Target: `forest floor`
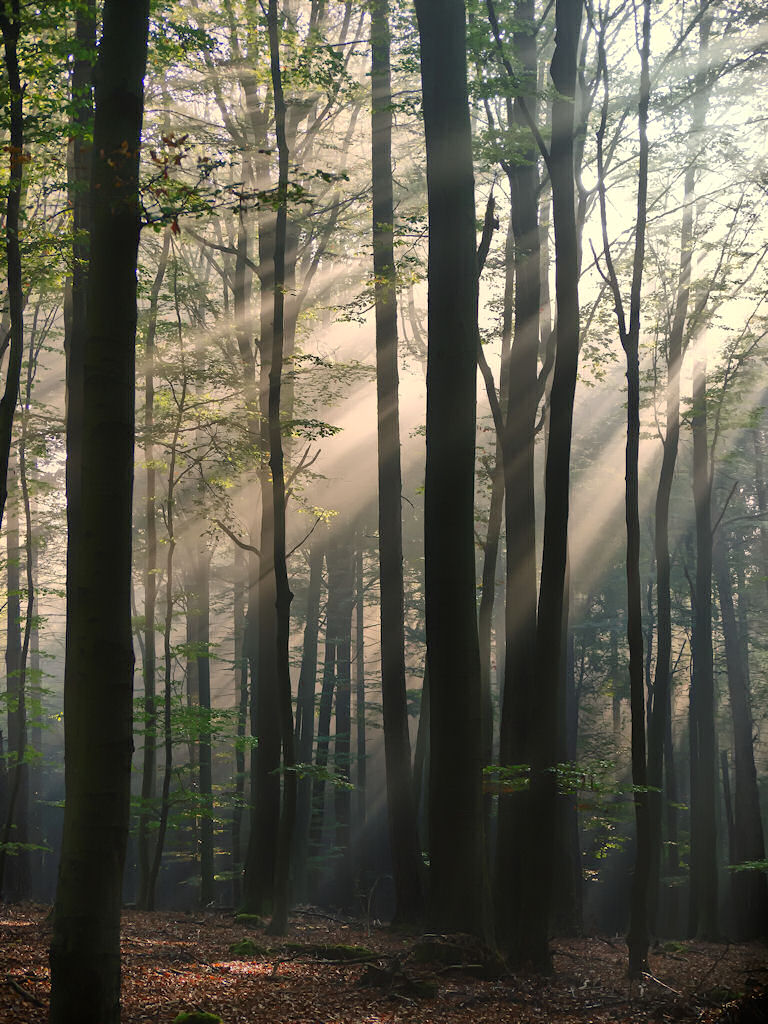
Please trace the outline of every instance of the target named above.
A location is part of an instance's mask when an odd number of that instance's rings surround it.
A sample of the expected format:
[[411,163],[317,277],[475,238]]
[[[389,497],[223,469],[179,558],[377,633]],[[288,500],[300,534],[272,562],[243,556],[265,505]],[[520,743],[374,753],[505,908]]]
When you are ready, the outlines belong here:
[[[555,973],[545,978],[507,972],[480,948],[456,938],[406,936],[361,922],[339,920],[308,909],[293,914],[288,937],[278,939],[225,913],[124,912],[123,921],[123,1024],[171,1024],[180,1012],[197,1010],[217,1014],[225,1024],[487,1024],[536,1024],[547,1021],[581,1024],[695,1022],[702,1024],[763,1024],[768,1021],[768,946],[761,944],[666,943],[653,952],[649,977],[631,983],[626,976],[626,949],[622,938],[560,939],[553,943]],[[50,925],[46,906],[0,906],[0,1023],[5,1024],[45,1024],[48,1018]]]

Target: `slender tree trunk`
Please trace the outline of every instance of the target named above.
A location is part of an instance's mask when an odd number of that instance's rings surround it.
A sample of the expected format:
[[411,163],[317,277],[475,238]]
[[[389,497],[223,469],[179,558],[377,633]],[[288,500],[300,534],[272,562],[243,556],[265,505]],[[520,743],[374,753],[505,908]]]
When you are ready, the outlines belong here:
[[[538,171],[535,148],[530,137],[523,158],[508,170],[512,201],[512,229],[514,236],[515,300],[514,333],[509,359],[507,410],[504,436],[505,530],[507,552],[504,696],[502,706],[499,757],[501,765],[532,764],[535,753],[531,747],[533,723],[537,715],[536,646],[537,589],[535,532],[534,455],[539,340],[540,266],[538,211]],[[529,880],[528,872],[537,855],[531,790],[500,796],[496,883],[496,925],[500,947],[515,960],[524,959],[528,939],[518,926]],[[510,118],[520,131],[525,131],[524,105],[532,117],[536,117],[536,70],[537,64],[534,3],[529,0],[517,0],[514,16],[519,27],[513,38],[515,54],[523,69],[524,95],[516,98]]]
[[[158,828],[146,888],[147,910],[154,909],[156,888],[161,866],[170,812],[170,794],[173,766],[173,652],[171,638],[173,625],[174,603],[173,585],[176,542],[175,518],[176,463],[180,432],[186,406],[187,376],[182,365],[184,375],[177,406],[173,435],[170,448],[165,513],[167,544],[165,572],[165,607],[163,633],[163,730],[164,762],[159,811]],[[176,292],[176,267],[174,261],[174,291]],[[182,341],[181,330],[178,341]]]
[[[708,444],[706,362],[702,338],[700,351],[694,354],[693,379],[693,404],[691,421],[693,440],[693,486],[696,527],[696,570],[694,599],[693,666],[691,693],[692,758],[691,839],[691,924],[698,938],[714,940],[718,937],[718,895],[716,805],[717,781],[713,653],[712,640],[712,552],[711,501],[712,483]],[[699,88],[703,88],[707,72],[709,35],[711,16],[702,0],[702,15],[699,28],[699,70],[696,81]]]
[[711,482],[707,420],[706,365],[701,351],[694,362],[692,427],[693,439],[693,483],[696,526],[696,562],[693,649],[693,676],[691,684],[691,724],[696,740],[692,742],[691,863],[696,866],[692,878],[691,906],[693,930],[698,938],[714,942],[718,937],[718,888],[716,810],[717,780],[712,622],[712,561]]
[[557,732],[562,691],[562,646],[564,590],[566,575],[571,434],[579,339],[578,280],[578,243],[575,218],[573,160],[573,112],[581,6],[571,0],[559,0],[556,5],[556,43],[550,74],[557,94],[552,107],[552,136],[550,159],[556,253],[557,346],[550,402],[550,423],[545,475],[545,521],[536,638],[536,677],[540,703],[529,745],[532,753],[530,790],[532,835],[530,872],[517,923],[517,947],[520,957],[545,970],[550,966],[548,938],[557,802],[556,764],[558,752]]
[[365,655],[365,606],[363,538],[361,533],[358,539],[358,545],[355,562],[355,720],[356,746],[356,789],[357,797],[355,834],[359,839],[364,831],[367,808],[367,777],[366,710]]
[[352,907],[354,895],[353,867],[350,848],[351,832],[351,792],[349,788],[351,777],[351,649],[352,615],[354,603],[354,565],[349,531],[340,532],[337,525],[337,532],[329,547],[327,556],[329,577],[333,573],[338,597],[338,616],[335,649],[336,661],[334,767],[336,786],[334,793],[335,834],[334,845],[337,855],[334,890],[336,903],[345,908]]
[[399,402],[396,273],[394,250],[394,213],[391,151],[393,114],[391,90],[389,0],[375,0],[371,3],[373,243],[376,335],[378,436],[379,557],[380,567],[382,692],[389,831],[396,899],[396,921],[417,921],[423,910],[419,871],[418,842],[411,775],[404,646],[404,616]]
[[[0,845],[0,898],[6,896],[14,901],[28,897],[30,880],[29,851],[24,848],[29,838],[29,767],[26,761],[27,733],[27,709],[24,664],[22,645],[21,578],[21,554],[18,473],[17,460],[12,457],[7,476],[8,499],[6,505],[6,569],[7,587],[6,610],[6,649],[5,654],[8,727],[9,780],[8,801]],[[20,844],[12,858],[8,872],[8,849],[10,844]]]
[[120,911],[123,867],[128,833],[131,767],[133,658],[130,598],[135,379],[136,265],[139,236],[138,177],[149,11],[147,0],[128,5],[106,0],[97,68],[91,179],[91,231],[86,324],[75,325],[70,356],[69,405],[76,410],[73,433],[68,430],[68,509],[67,636],[65,674],[65,763],[66,803],[51,952],[51,1024],[118,1024],[120,1017]]
[[18,41],[21,27],[20,0],[8,0],[0,14],[0,28],[4,49],[4,61],[9,93],[9,176],[5,216],[5,243],[7,266],[7,294],[10,323],[10,347],[5,386],[0,402],[0,522],[1,526],[7,496],[7,480],[11,450],[13,422],[19,397],[24,339],[23,311],[24,305],[21,252],[19,239],[24,159],[24,134],[23,89],[21,82],[18,55]]
[[234,800],[232,823],[232,846],[233,900],[235,907],[239,906],[242,895],[242,826],[245,791],[246,769],[245,756],[248,701],[248,661],[245,650],[245,574],[247,570],[240,549],[235,548],[234,572],[235,580],[233,598],[234,638],[234,660],[237,703],[236,722]]
[[696,180],[699,147],[708,109],[708,91],[704,64],[709,30],[706,13],[700,26],[699,68],[695,77],[687,164],[684,182],[683,209],[680,239],[680,264],[674,311],[667,346],[666,433],[663,442],[663,455],[655,506],[655,553],[657,569],[657,602],[658,610],[656,670],[654,675],[653,700],[648,736],[649,824],[652,862],[649,897],[649,917],[651,933],[655,933],[659,888],[661,849],[663,754],[670,703],[672,631],[671,592],[671,562],[669,546],[669,520],[671,493],[679,446],[680,424],[680,376],[687,342],[686,331],[690,293]]
[[143,679],[144,685],[144,745],[142,759],[141,801],[138,828],[138,859],[139,873],[137,907],[148,910],[148,886],[151,860],[149,828],[155,794],[157,764],[156,649],[155,626],[157,591],[157,567],[156,472],[154,460],[154,361],[159,295],[167,266],[171,234],[170,228],[166,228],[157,270],[150,294],[149,314],[144,347],[145,402],[144,417],[146,472],[146,495],[145,504],[146,526],[145,610]]
[[284,354],[288,163],[289,155],[286,134],[286,111],[280,64],[278,8],[277,0],[269,0],[268,24],[271,76],[275,106],[276,135],[278,151],[278,206],[275,231],[273,325],[268,397],[269,459],[272,481],[274,536],[273,556],[276,594],[276,682],[279,729],[282,747],[283,794],[278,841],[274,912],[269,929],[271,934],[284,934],[287,929],[290,894],[290,871],[292,844],[296,817],[297,779],[295,768],[294,737],[290,668],[290,608],[293,596],[288,581],[286,558],[286,497],[281,420],[281,391]]
[[429,731],[430,721],[429,678],[426,666],[422,683],[421,699],[414,755],[413,773],[414,787],[414,803],[416,811],[420,845],[423,850],[428,848],[429,771],[430,755]]
[[[27,806],[28,824],[28,837],[34,844],[41,845],[38,807],[40,779],[36,769],[41,753],[41,697],[36,585],[37,572],[36,551],[37,540],[33,532],[32,501],[30,493],[30,469],[29,460],[32,450],[29,441],[29,429],[33,387],[41,344],[34,346],[34,331],[30,346],[30,354],[26,370],[26,384],[19,442],[19,479],[25,531],[24,549],[25,555],[26,597],[25,621],[21,657],[21,678],[25,704],[26,727],[31,729],[32,764],[25,767],[27,777],[22,779],[22,803]],[[22,891],[27,898],[32,893],[32,880],[40,877],[41,851],[30,852],[28,862],[29,879],[22,876]],[[25,751],[29,749],[26,732],[23,738]]]
[[[280,768],[281,746],[280,702],[278,685],[275,551],[275,504],[272,475],[268,464],[262,464],[259,473],[261,497],[261,523],[257,582],[253,601],[249,603],[249,632],[255,642],[255,660],[251,668],[253,701],[251,712],[252,732],[257,742],[252,770],[252,795],[251,822],[244,880],[245,909],[250,913],[265,914],[272,913],[281,803]],[[270,375],[276,325],[275,308],[276,213],[269,209],[262,209],[259,214],[260,314],[259,369],[260,443],[262,452],[270,452],[270,426],[269,417]],[[269,187],[268,173],[262,168],[258,176],[259,187]]]
[[336,649],[338,632],[339,604],[336,582],[329,565],[328,574],[323,674],[321,693],[318,711],[318,724],[315,760],[315,772],[312,785],[312,804],[309,837],[309,853],[314,862],[311,878],[310,890],[316,896],[322,876],[320,865],[320,859],[324,846],[324,828],[327,767],[329,759],[330,733],[335,683]]
[[210,558],[203,536],[195,537],[195,549],[192,554],[193,564],[190,581],[192,585],[187,596],[187,615],[191,633],[192,647],[189,657],[189,663],[194,672],[196,687],[195,702],[197,714],[197,745],[199,812],[200,904],[204,909],[215,901],[214,870],[214,827],[213,814],[210,668]]
[[[664,759],[666,841],[666,852],[665,872],[669,878],[675,878],[680,875],[680,863],[678,815],[679,789],[675,764],[671,709],[672,689],[670,684],[668,697],[669,705],[667,716]],[[679,910],[681,890],[679,885],[673,884],[664,902],[668,934],[680,934],[679,925]]]
[[[552,925],[557,935],[579,935],[582,931],[582,872],[577,797],[575,792],[559,793],[558,832],[555,881],[553,894]],[[576,766],[578,730],[578,698],[576,680],[574,629],[569,629],[563,641],[565,688],[565,700],[561,710],[563,719],[560,731],[562,746],[560,761],[572,767]]]
[[[760,549],[763,565],[768,566],[768,525],[766,525],[766,517],[768,517],[768,489],[766,485],[765,462],[765,439],[762,429],[755,429],[753,435],[753,446],[755,462],[755,489],[758,510],[761,514],[759,524]],[[768,573],[766,573],[765,580],[766,597],[768,595]]]
[[635,238],[628,323],[609,243],[604,176],[603,145],[609,98],[608,71],[604,41],[604,26],[599,37],[599,64],[604,84],[604,99],[597,151],[600,207],[607,283],[612,291],[620,338],[626,356],[627,396],[627,430],[625,470],[627,613],[632,741],[631,747],[636,831],[636,850],[630,902],[630,926],[627,938],[630,976],[637,977],[649,968],[647,959],[650,940],[648,924],[648,896],[651,864],[647,780],[644,654],[640,565],[639,475],[640,393],[639,342],[641,322],[641,298],[647,212],[648,166],[648,143],[647,130],[650,93],[650,0],[645,0],[643,7],[640,86],[638,100],[639,156]]
[[430,798],[431,918],[435,927],[491,938],[491,925],[482,829],[482,731],[479,654],[475,599],[474,512],[477,310],[477,271],[473,164],[467,90],[465,5],[461,0],[415,0],[421,43],[421,63],[426,143],[429,222],[429,329],[427,386],[427,448],[425,502],[425,571],[427,658],[431,690],[430,715]]
[[[311,765],[314,740],[315,702],[315,688],[317,672],[318,635],[324,547],[318,539],[313,538],[309,549],[309,564],[310,574],[307,597],[302,657],[298,686],[296,716],[296,762],[307,767]],[[312,805],[312,775],[301,773],[299,780],[297,798],[296,829],[296,840],[294,848],[294,876],[296,892],[299,898],[306,898],[306,866]]]
[[[739,631],[734,606],[726,540],[720,526],[715,536],[713,564],[722,618],[734,739],[734,759],[735,767],[732,860],[735,864],[765,860],[765,846],[754,752],[754,729],[750,703],[749,686],[740,649]],[[764,870],[737,870],[731,874],[731,900],[737,939],[747,940],[765,936],[768,925],[768,884]]]

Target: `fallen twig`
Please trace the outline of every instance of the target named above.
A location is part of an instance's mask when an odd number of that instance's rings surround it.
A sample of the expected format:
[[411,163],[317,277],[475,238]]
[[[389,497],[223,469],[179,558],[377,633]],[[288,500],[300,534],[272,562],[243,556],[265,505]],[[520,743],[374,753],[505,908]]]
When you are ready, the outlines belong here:
[[659,979],[649,972],[643,972],[642,977],[647,980],[652,981],[663,988],[680,997],[682,993],[663,982]]
[[10,975],[6,975],[5,978],[6,983],[20,996],[30,1002],[39,1007],[44,1007],[45,1003],[33,994],[29,992],[16,982]]

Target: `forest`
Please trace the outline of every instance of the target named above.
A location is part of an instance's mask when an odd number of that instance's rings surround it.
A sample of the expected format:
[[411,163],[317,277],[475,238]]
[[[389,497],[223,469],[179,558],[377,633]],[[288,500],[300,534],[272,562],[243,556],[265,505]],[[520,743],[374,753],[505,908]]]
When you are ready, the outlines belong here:
[[[199,922],[182,940],[213,972],[227,956],[260,959],[283,979],[310,949],[344,980],[381,989],[407,1021],[453,1020],[453,1009],[412,1009],[441,990],[443,971],[482,968],[472,1000],[492,1006],[479,1020],[739,1020],[768,1020],[768,870],[763,827],[768,801],[768,139],[761,100],[768,78],[768,17],[760,0],[51,0],[48,5],[2,0],[0,95],[0,643],[6,652],[0,728],[0,936],[37,935],[25,960],[3,960],[0,1017],[55,1024],[124,1024],[175,1019],[135,995],[136,959],[187,920]],[[394,1021],[392,1009],[302,1011],[259,1002],[232,1011],[210,985],[196,1002],[172,1004],[180,1021]],[[628,1005],[594,1014],[628,984]],[[574,993],[601,984],[602,1004]],[[563,974],[578,960],[596,974]]]

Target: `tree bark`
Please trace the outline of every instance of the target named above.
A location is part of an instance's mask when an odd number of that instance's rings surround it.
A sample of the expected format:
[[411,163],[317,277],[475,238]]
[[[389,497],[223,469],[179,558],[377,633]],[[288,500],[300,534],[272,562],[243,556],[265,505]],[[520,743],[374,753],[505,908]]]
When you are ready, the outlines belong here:
[[[733,726],[735,778],[734,783],[732,864],[765,860],[765,846],[754,752],[754,732],[748,680],[745,671],[734,604],[726,538],[722,535],[723,526],[716,531],[713,555],[713,565],[719,599],[723,628],[729,693]],[[731,902],[737,940],[744,941],[765,936],[768,925],[768,884],[764,870],[735,870],[731,875]]]
[[273,519],[274,526],[273,551],[276,602],[275,655],[279,734],[281,739],[283,780],[275,881],[274,913],[269,927],[270,934],[283,935],[287,929],[290,894],[290,872],[292,844],[296,814],[297,780],[295,768],[294,735],[290,669],[290,608],[293,597],[288,580],[286,554],[286,496],[281,419],[281,392],[284,355],[288,164],[289,155],[286,134],[286,109],[280,64],[278,7],[277,0],[268,0],[268,29],[271,77],[275,107],[276,138],[278,151],[278,205],[275,230],[272,350],[270,365],[268,403],[269,447],[269,463],[272,479]]
[[664,749],[670,705],[672,636],[671,588],[671,562],[669,546],[669,518],[671,494],[679,446],[680,424],[680,376],[687,343],[686,328],[690,295],[696,179],[699,149],[708,107],[708,91],[704,62],[708,37],[708,20],[705,14],[700,27],[699,67],[694,80],[693,105],[688,147],[688,161],[685,176],[680,241],[680,263],[674,310],[667,345],[666,434],[663,440],[663,454],[656,499],[654,540],[657,571],[657,653],[648,736],[649,823],[651,851],[651,874],[649,886],[649,923],[651,932],[655,933],[658,903],[661,858],[662,792]]
[[334,772],[335,776],[334,804],[335,830],[334,845],[337,857],[334,874],[334,900],[341,907],[349,909],[354,901],[353,868],[350,849],[351,831],[351,792],[348,786],[351,779],[351,651],[352,615],[354,604],[354,569],[353,552],[350,546],[351,532],[341,531],[337,525],[337,531],[329,546],[327,557],[329,578],[334,577],[334,587],[338,598],[335,643],[335,671],[336,675],[335,696]]
[[648,925],[648,891],[651,866],[647,782],[644,655],[640,566],[639,477],[640,391],[639,344],[641,320],[641,299],[647,211],[648,169],[648,112],[650,96],[650,0],[645,0],[643,7],[640,83],[638,101],[639,156],[635,238],[628,324],[609,245],[602,154],[608,99],[608,74],[603,35],[598,42],[606,95],[598,141],[598,161],[601,217],[607,276],[613,295],[621,342],[626,355],[627,399],[627,433],[625,463],[626,563],[627,591],[627,630],[629,653],[632,771],[636,833],[636,849],[630,901],[630,925],[627,937],[630,977],[638,977],[648,969],[647,957],[650,940]]
[[[309,552],[309,566],[310,574],[306,601],[304,637],[296,706],[296,760],[299,765],[311,766],[314,741],[315,701],[320,603],[324,550],[321,541],[313,537]],[[299,779],[297,795],[296,840],[294,847],[294,875],[296,894],[301,899],[306,898],[306,866],[312,805],[312,774],[302,773]]]
[[[514,331],[506,374],[507,396],[503,449],[506,551],[507,555],[504,678],[499,751],[500,765],[531,764],[535,754],[531,747],[532,729],[537,714],[536,649],[537,585],[534,480],[534,449],[538,388],[539,316],[541,275],[538,214],[539,179],[536,150],[530,135],[522,159],[507,167],[511,193],[514,252]],[[530,790],[500,795],[496,877],[496,923],[499,946],[515,960],[521,960],[527,939],[517,924],[528,883],[528,868],[537,855]],[[536,117],[536,73],[537,63],[534,2],[519,0],[515,6],[514,53],[523,70],[520,91],[509,118],[521,133],[527,129],[523,108]]]
[[[24,848],[29,840],[29,766],[26,762],[27,734],[27,705],[25,679],[25,661],[22,642],[21,579],[21,554],[18,473],[16,459],[11,458],[7,478],[8,498],[6,505],[6,575],[7,583],[6,616],[6,649],[5,653],[8,729],[9,785],[7,810],[2,822],[2,837],[0,843],[0,899],[7,898],[16,901],[29,897],[30,873],[29,850]],[[20,844],[9,863],[8,848],[11,843]]]
[[389,0],[375,0],[371,3],[373,252],[376,332],[378,438],[378,496],[382,694],[389,833],[396,898],[395,919],[400,922],[419,920],[423,909],[419,870],[419,853],[411,774],[404,646],[404,616],[399,401],[396,272],[394,249],[394,210],[391,149],[393,116],[391,90]]
[[712,564],[711,479],[708,441],[706,367],[703,352],[699,352],[693,366],[693,408],[691,417],[693,438],[693,484],[696,530],[696,569],[694,595],[693,672],[691,683],[691,727],[695,734],[692,744],[691,773],[691,928],[698,939],[714,941],[718,938],[718,890],[716,810],[717,780],[712,619]]
[[358,839],[362,836],[365,825],[367,809],[367,742],[366,709],[365,654],[365,602],[363,537],[361,532],[358,537],[358,542],[355,563],[355,720],[356,746],[356,823],[355,834]]
[[479,655],[475,600],[474,509],[475,418],[476,414],[477,275],[473,162],[467,88],[465,4],[460,0],[415,0],[421,43],[421,65],[426,143],[429,224],[428,309],[429,336],[427,382],[425,520],[425,575],[427,660],[431,691],[429,824],[431,869],[430,915],[434,926],[445,931],[463,931],[489,939],[491,930],[482,827],[482,732]]
[[239,906],[242,896],[242,827],[245,792],[246,770],[246,736],[248,705],[248,661],[245,649],[245,604],[247,567],[241,551],[236,546],[234,556],[234,572],[235,580],[233,598],[234,640],[234,660],[237,701],[235,755],[234,800],[232,822],[233,904]]
[[519,957],[544,970],[550,967],[548,937],[557,805],[558,710],[563,699],[562,644],[569,505],[570,456],[574,395],[577,371],[579,340],[578,275],[579,257],[575,215],[573,156],[574,103],[581,6],[576,0],[559,0],[556,5],[556,41],[550,72],[556,95],[552,107],[552,139],[549,159],[555,235],[557,345],[550,401],[550,423],[545,474],[545,505],[544,534],[536,636],[536,674],[539,703],[531,744],[530,819],[532,831],[528,884],[523,895],[517,927]]
[[196,745],[197,750],[198,798],[198,847],[200,866],[200,904],[203,909],[209,907],[215,901],[214,870],[214,845],[212,767],[210,660],[210,556],[203,536],[195,532],[193,538],[192,565],[188,577],[190,586],[187,595],[187,616],[190,646],[188,664],[194,675],[195,685],[194,703],[197,715]]
[[5,241],[7,268],[8,309],[10,321],[10,346],[5,386],[0,402],[0,526],[2,522],[8,491],[7,482],[12,440],[13,421],[19,397],[24,339],[23,311],[24,305],[21,252],[19,239],[24,159],[24,134],[23,89],[20,78],[18,43],[21,23],[20,0],[9,0],[0,14],[0,32],[3,38],[5,70],[8,78],[9,100],[9,177],[5,216]]
[[77,410],[75,435],[68,433],[68,513],[67,626],[65,676],[65,765],[66,803],[51,952],[51,1024],[117,1024],[120,1017],[120,914],[122,877],[128,831],[131,768],[133,658],[130,598],[135,379],[136,267],[139,236],[138,175],[149,13],[148,0],[127,4],[106,0],[96,73],[95,114],[91,172],[91,231],[86,324],[74,330],[70,357],[69,404]]
[[156,784],[157,753],[156,654],[155,623],[157,595],[157,549],[156,470],[154,462],[154,372],[155,342],[159,296],[167,266],[171,235],[170,228],[166,228],[157,270],[150,294],[149,316],[144,346],[145,404],[144,417],[146,472],[146,536],[144,656],[143,672],[144,690],[144,746],[142,760],[141,800],[137,839],[139,873],[137,907],[148,910],[148,887],[151,862],[149,824],[152,815]]

